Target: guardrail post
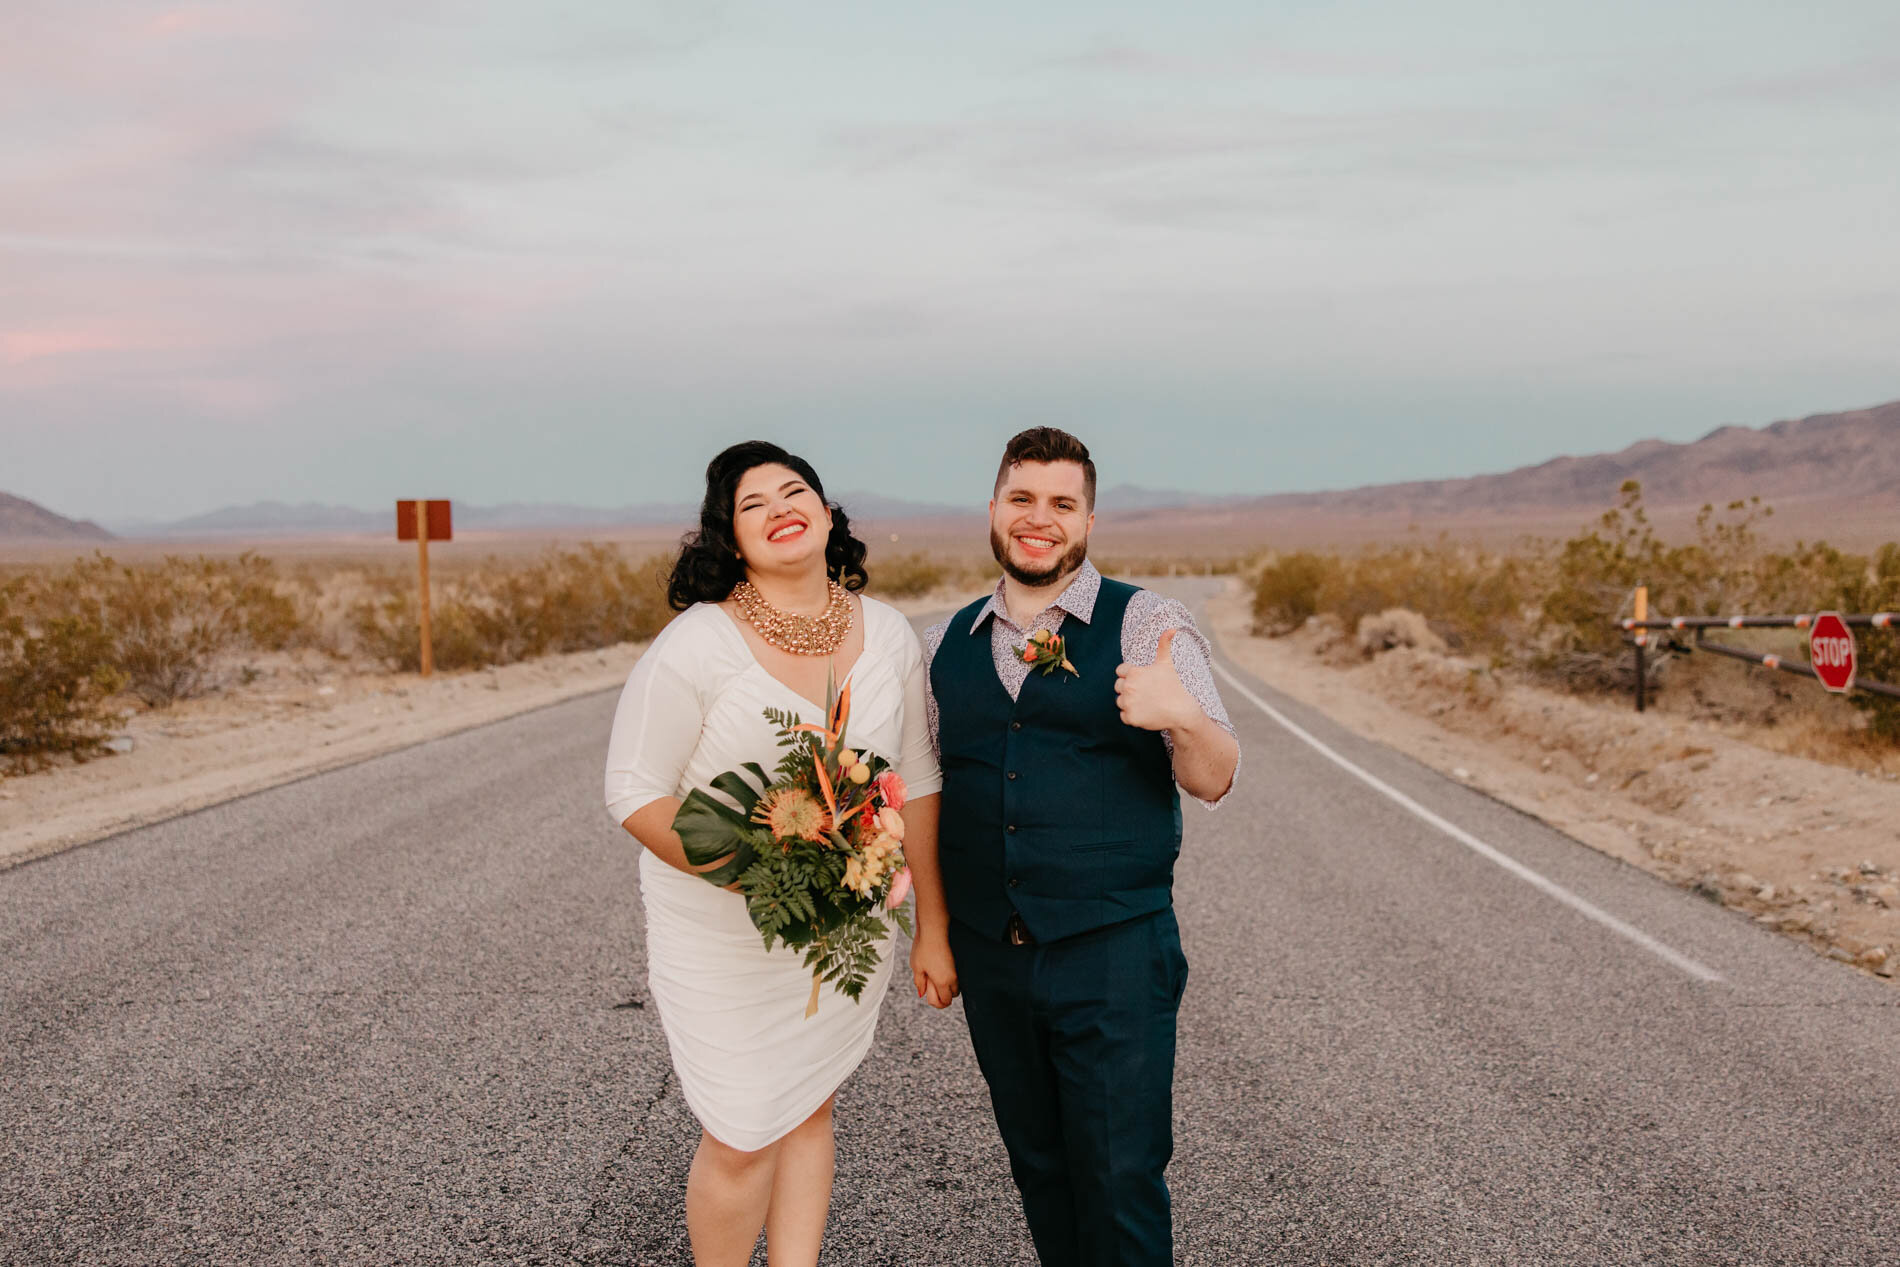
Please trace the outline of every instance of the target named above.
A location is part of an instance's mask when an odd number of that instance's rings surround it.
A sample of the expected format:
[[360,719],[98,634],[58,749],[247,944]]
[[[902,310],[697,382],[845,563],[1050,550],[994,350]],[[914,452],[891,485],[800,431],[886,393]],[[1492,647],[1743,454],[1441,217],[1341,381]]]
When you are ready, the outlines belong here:
[[[1648,630],[1639,627],[1635,632],[1635,657],[1636,677],[1635,690],[1636,712],[1643,713],[1646,709],[1646,647],[1648,639]],[[1634,597],[1634,618],[1638,623],[1648,620],[1648,598],[1646,585],[1638,583]]]

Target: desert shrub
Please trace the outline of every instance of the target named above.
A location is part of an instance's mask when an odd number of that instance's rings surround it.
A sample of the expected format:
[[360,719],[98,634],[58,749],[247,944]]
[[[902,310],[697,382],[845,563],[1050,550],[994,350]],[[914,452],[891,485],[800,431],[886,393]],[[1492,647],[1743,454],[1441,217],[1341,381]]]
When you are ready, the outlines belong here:
[[[415,580],[390,575],[372,582],[373,596],[357,600],[348,616],[358,655],[400,671],[417,672],[420,667],[419,614]],[[431,594],[431,645],[434,666],[448,671],[512,662],[521,657],[517,648],[488,646],[477,631],[470,605],[455,588],[444,587],[444,592]]]
[[529,564],[489,575],[469,613],[477,635],[486,645],[507,648],[514,659],[602,647],[653,636],[665,623],[663,560],[631,562],[612,547],[589,543],[571,551],[552,550]]
[[1099,570],[1109,577],[1127,578],[1181,576],[1233,575],[1241,571],[1247,559],[1237,552],[1216,554],[1171,552],[1140,554],[1106,554],[1092,557]]
[[[1900,612],[1900,542],[1888,542],[1857,576],[1849,574],[1832,596],[1835,610],[1868,613],[1879,611]],[[1858,631],[1858,675],[1891,685],[1900,685],[1900,627],[1881,630]],[[1900,744],[1900,701],[1857,691],[1849,696],[1849,701],[1866,715],[1870,734]]]
[[1357,630],[1363,621],[1399,607],[1423,614],[1433,633],[1455,649],[1503,654],[1523,642],[1536,605],[1530,596],[1539,570],[1539,558],[1506,556],[1443,542],[1382,547],[1332,555],[1303,551],[1278,556],[1262,567],[1255,578],[1253,612],[1257,630],[1272,634],[1288,633],[1321,612],[1337,616],[1345,628]]
[[936,554],[917,551],[902,555],[883,556],[873,553],[868,560],[869,593],[887,600],[922,597],[941,591],[975,591],[993,586],[1000,572],[988,554]]
[[1340,566],[1339,561],[1313,552],[1300,551],[1279,556],[1265,565],[1255,579],[1252,612],[1256,633],[1277,636],[1292,632],[1319,611],[1320,592],[1329,574]]
[[905,555],[875,558],[868,569],[870,577],[869,590],[885,598],[901,598],[918,597],[929,593],[951,580],[960,570],[946,561],[921,552],[914,552]]
[[[1797,544],[1788,551],[1769,551],[1761,543],[1755,526],[1773,512],[1757,499],[1732,502],[1720,511],[1706,504],[1696,518],[1694,541],[1673,545],[1656,534],[1643,508],[1640,485],[1630,480],[1620,489],[1619,504],[1603,516],[1596,527],[1561,544],[1554,582],[1542,601],[1549,638],[1537,666],[1573,685],[1625,689],[1633,685],[1632,659],[1617,624],[1636,585],[1648,585],[1652,616],[1714,617],[1736,614],[1792,614],[1830,609],[1865,613],[1900,606],[1900,543],[1887,543],[1873,558],[1846,552],[1822,542]],[[1900,638],[1875,630],[1861,636],[1861,673],[1875,681],[1900,682]],[[1870,732],[1900,741],[1900,703],[1856,691],[1850,702],[1868,714]],[[1791,634],[1766,637],[1775,650],[1799,657],[1806,654],[1802,639]],[[1662,639],[1650,661],[1659,685],[1669,659],[1669,643]]]
[[[1573,688],[1625,690],[1634,686],[1633,659],[1617,621],[1628,614],[1635,587],[1648,586],[1651,615],[1706,617],[1744,612],[1770,613],[1787,603],[1811,603],[1816,571],[1828,566],[1826,547],[1779,556],[1763,550],[1755,526],[1773,512],[1757,498],[1732,502],[1720,510],[1705,504],[1697,514],[1694,541],[1677,544],[1662,539],[1648,518],[1638,481],[1624,482],[1617,503],[1590,529],[1556,546],[1554,573],[1542,601],[1542,637],[1532,665],[1543,674]],[[1653,640],[1648,674],[1653,685],[1661,685],[1670,660],[1668,640]]]
[[0,586],[0,758],[14,772],[25,772],[62,753],[83,759],[99,751],[117,718],[108,708],[109,697],[122,686],[123,677],[111,663],[112,639],[100,624],[83,616],[49,616],[38,609],[26,579],[16,578]]
[[1365,550],[1331,578],[1321,594],[1326,608],[1340,616],[1348,628],[1356,629],[1361,621],[1398,606],[1424,614],[1432,630],[1456,650],[1487,651],[1509,650],[1521,640],[1527,616],[1523,585],[1524,560],[1442,542],[1432,545],[1410,545]]
[[[1331,553],[1305,551],[1268,556],[1255,572],[1253,611],[1257,633],[1286,634],[1317,614],[1337,617],[1340,628],[1361,631],[1362,648],[1423,641],[1397,628],[1388,609],[1409,608],[1455,651],[1479,651],[1572,690],[1628,692],[1634,685],[1635,661],[1620,625],[1638,584],[1648,586],[1652,617],[1791,614],[1829,609],[1850,612],[1900,610],[1900,543],[1887,543],[1871,557],[1843,551],[1819,541],[1778,551],[1765,548],[1756,530],[1773,511],[1755,499],[1701,508],[1690,541],[1669,542],[1655,530],[1644,507],[1640,485],[1630,480],[1619,491],[1618,502],[1589,528],[1560,543],[1527,542],[1512,553],[1497,554],[1444,542]],[[1861,674],[1869,679],[1900,685],[1900,632],[1869,630],[1859,633]],[[1900,742],[1900,702],[1857,691],[1848,700],[1867,715],[1869,736]],[[1776,630],[1724,636],[1800,659],[1806,644],[1798,632]],[[1653,638],[1645,678],[1659,688],[1676,658],[1669,638]]]
[[[512,663],[539,655],[597,648],[653,636],[671,616],[664,599],[665,558],[632,561],[610,546],[587,544],[573,550],[554,549],[527,563],[507,564],[492,558],[481,568],[431,589],[432,652],[436,666],[451,670]],[[416,584],[411,576],[387,573],[370,581],[373,594],[354,603],[348,620],[359,653],[400,670],[416,671],[420,660]]]
[[243,613],[244,641],[251,648],[264,651],[282,651],[300,648],[323,648],[325,644],[315,608],[317,594],[313,586],[281,580],[271,560],[247,553],[229,566],[232,602]]
[[70,618],[103,629],[111,642],[104,660],[123,675],[125,688],[151,707],[164,707],[178,699],[199,695],[222,683],[228,653],[243,649],[283,650],[306,635],[307,625],[297,602],[280,591],[272,562],[247,552],[233,561],[169,556],[157,565],[122,565],[101,553],[80,561],[36,586],[39,600],[49,618]]

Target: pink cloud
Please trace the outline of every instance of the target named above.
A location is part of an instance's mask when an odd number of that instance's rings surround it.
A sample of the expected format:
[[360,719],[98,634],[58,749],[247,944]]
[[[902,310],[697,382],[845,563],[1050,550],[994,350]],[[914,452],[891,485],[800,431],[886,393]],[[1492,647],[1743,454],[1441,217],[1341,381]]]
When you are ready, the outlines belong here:
[[42,359],[67,356],[78,353],[118,349],[136,346],[134,342],[104,330],[64,329],[0,331],[0,364],[19,365]]

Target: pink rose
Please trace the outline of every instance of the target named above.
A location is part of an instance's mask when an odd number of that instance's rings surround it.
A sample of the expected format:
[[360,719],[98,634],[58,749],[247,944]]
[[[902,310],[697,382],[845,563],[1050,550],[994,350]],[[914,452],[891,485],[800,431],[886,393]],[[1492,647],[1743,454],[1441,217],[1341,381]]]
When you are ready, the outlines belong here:
[[905,782],[895,770],[887,769],[877,777],[873,784],[874,790],[884,805],[893,810],[902,810],[907,796],[907,790]]
[[884,832],[900,842],[904,839],[905,824],[898,811],[887,806],[878,811],[877,822]]
[[911,888],[910,868],[906,867],[898,872],[891,885],[886,903],[887,909],[895,909],[902,905]]

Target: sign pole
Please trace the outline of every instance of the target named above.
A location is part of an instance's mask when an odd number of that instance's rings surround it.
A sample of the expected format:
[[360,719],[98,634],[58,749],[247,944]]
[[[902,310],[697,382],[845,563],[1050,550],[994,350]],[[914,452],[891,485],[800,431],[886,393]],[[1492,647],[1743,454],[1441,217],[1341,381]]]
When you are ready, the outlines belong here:
[[420,675],[425,678],[432,676],[433,668],[428,551],[428,536],[427,501],[416,500],[414,507],[419,556],[419,605]]
[[[1648,638],[1648,630],[1639,628],[1635,635],[1636,697],[1636,711],[1643,713],[1646,708],[1646,649]],[[1648,593],[1646,585],[1639,583],[1634,594],[1634,620],[1641,622],[1648,620]]]

